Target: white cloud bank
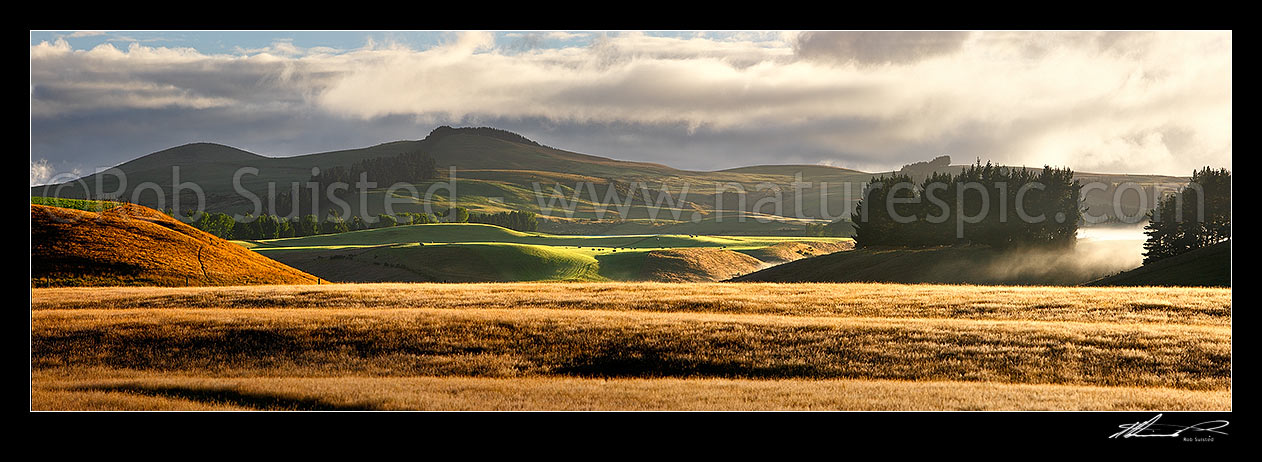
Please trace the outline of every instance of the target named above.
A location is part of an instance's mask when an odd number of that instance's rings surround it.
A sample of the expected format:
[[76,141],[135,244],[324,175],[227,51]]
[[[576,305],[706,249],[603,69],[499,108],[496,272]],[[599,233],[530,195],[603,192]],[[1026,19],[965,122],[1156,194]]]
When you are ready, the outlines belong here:
[[[90,50],[73,50],[64,40],[31,46],[32,117],[52,119],[70,114],[175,108],[191,111],[222,108],[280,117],[312,112],[366,122],[392,116],[412,117],[421,125],[454,120],[540,120],[559,124],[680,128],[694,134],[736,133],[773,140],[744,155],[774,164],[781,153],[821,152],[815,161],[889,168],[946,153],[964,161],[979,157],[1010,164],[1065,165],[1084,171],[1185,174],[1202,165],[1231,166],[1231,32],[1156,32],[749,33],[724,36],[661,37],[638,33],[541,35],[570,45],[550,48],[499,43],[490,32],[467,32],[429,50],[373,44],[357,50],[301,49],[288,42],[230,55],[206,55],[191,49],[101,45]],[[563,140],[546,140],[551,145],[568,148]]]

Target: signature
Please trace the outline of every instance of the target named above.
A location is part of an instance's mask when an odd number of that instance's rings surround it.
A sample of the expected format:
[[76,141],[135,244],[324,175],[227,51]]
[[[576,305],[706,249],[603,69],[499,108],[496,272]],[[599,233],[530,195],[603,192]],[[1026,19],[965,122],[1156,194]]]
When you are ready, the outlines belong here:
[[1109,438],[1154,437],[1178,437],[1185,432],[1206,432],[1226,435],[1226,433],[1218,430],[1228,425],[1229,421],[1221,420],[1208,421],[1188,426],[1156,423],[1163,415],[1159,414],[1146,421],[1118,425],[1122,430],[1110,436]]

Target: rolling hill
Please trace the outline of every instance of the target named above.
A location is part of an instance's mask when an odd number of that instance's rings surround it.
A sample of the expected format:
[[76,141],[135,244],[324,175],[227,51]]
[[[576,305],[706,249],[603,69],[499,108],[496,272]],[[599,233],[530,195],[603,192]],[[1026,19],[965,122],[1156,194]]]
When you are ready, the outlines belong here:
[[31,204],[31,282],[33,287],[72,286],[203,286],[269,284],[315,284],[321,281],[316,277],[274,261],[173,219],[163,213],[141,206],[125,204],[99,212]]
[[[461,171],[499,170],[511,173],[520,170],[543,172],[545,176],[535,180],[550,180],[546,173],[578,174],[585,177],[616,176],[621,178],[677,176],[688,174],[662,165],[623,161],[569,152],[542,146],[510,133],[487,129],[439,127],[423,140],[390,142],[370,147],[287,157],[267,157],[216,143],[192,143],[156,152],[116,166],[114,171],[94,174],[65,184],[59,197],[82,198],[87,193],[94,195],[117,195],[130,198],[140,184],[148,182],[169,189],[177,182],[197,184],[207,195],[236,195],[233,180],[234,173],[243,168],[258,169],[241,174],[240,181],[244,189],[256,194],[266,193],[268,182],[277,184],[280,192],[293,183],[304,183],[310,179],[313,168],[322,169],[337,166],[347,166],[358,161],[420,151],[430,154],[441,168],[455,167]],[[51,196],[42,192],[54,190],[61,185],[33,186],[32,195]],[[120,173],[126,181],[120,193]],[[149,201],[154,198],[147,194],[140,198]],[[555,179],[568,180],[574,179],[563,175]],[[179,166],[178,178],[171,170]],[[166,198],[170,203],[171,193],[168,189]],[[207,204],[212,209],[218,204]]]
[[719,281],[751,272],[769,265],[753,257],[742,253],[724,249],[702,248],[688,248],[651,251],[645,257],[643,272],[647,279],[668,282],[702,282]]
[[847,238],[797,238],[774,236],[638,235],[606,235],[578,236],[516,231],[492,225],[463,223],[434,223],[355,231],[343,233],[258,241],[234,241],[260,254],[334,282],[495,282],[524,281],[717,281],[746,273],[774,264],[847,249],[854,244]]
[[1231,241],[1223,242],[1164,259],[1124,272],[1092,281],[1086,284],[1090,286],[1190,286],[1231,287]]
[[[163,210],[178,203],[181,210],[196,209],[200,197],[207,212],[288,214],[323,214],[335,207],[342,216],[373,216],[389,212],[431,212],[454,205],[485,213],[519,210],[539,213],[542,231],[582,234],[653,233],[752,235],[800,235],[806,224],[838,220],[858,200],[863,184],[880,174],[820,165],[760,165],[708,172],[682,170],[659,164],[626,161],[556,149],[507,131],[488,128],[438,128],[422,139],[391,142],[369,147],[286,157],[268,157],[220,144],[194,143],[149,154],[106,171],[61,184],[31,187],[31,195],[81,199],[111,197]],[[444,178],[414,182],[397,188],[382,184],[368,190],[313,191],[308,184],[313,172],[366,160],[422,151],[434,159]],[[1153,203],[1152,195],[1181,186],[1188,178],[1163,176],[1078,173],[1076,179],[1108,185],[1086,191],[1086,205],[1092,214],[1115,215],[1112,199],[1119,198],[1122,213],[1134,215],[1142,212],[1140,194],[1116,186],[1131,181]],[[946,165],[945,171],[956,171],[963,166]],[[295,198],[274,200],[283,195]]]
[[867,282],[955,284],[1036,285],[1078,285],[1118,271],[1119,260],[1098,255],[1111,255],[1112,244],[1105,242],[1080,241],[1071,249],[1021,249],[1003,250],[981,245],[942,246],[919,248],[887,247],[870,247],[801,259],[733,278],[733,282]]

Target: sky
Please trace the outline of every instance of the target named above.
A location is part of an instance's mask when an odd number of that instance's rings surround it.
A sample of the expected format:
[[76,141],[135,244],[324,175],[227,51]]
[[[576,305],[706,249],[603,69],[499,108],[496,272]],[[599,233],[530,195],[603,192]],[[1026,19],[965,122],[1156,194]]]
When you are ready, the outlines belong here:
[[990,160],[1007,165],[1068,167],[1085,172],[1187,175],[1203,165],[1231,168],[1231,31],[30,31],[31,183],[88,174],[162,149],[195,142],[220,143],[267,156],[282,157],[420,139],[438,126],[487,126],[513,131],[545,145],[586,154],[706,171],[765,164],[828,165],[870,171],[885,171],[948,154],[956,164]]

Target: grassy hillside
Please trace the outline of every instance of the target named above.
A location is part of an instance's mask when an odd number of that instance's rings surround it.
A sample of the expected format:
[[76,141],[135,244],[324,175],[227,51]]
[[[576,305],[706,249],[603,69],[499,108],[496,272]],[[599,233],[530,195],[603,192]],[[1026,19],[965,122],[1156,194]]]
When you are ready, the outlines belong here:
[[630,249],[642,249],[688,247],[751,247],[771,245],[786,242],[813,241],[834,242],[850,242],[850,238],[814,238],[771,236],[718,236],[671,234],[621,235],[555,235],[533,232],[529,233],[516,231],[494,225],[469,223],[435,223],[431,224],[400,226],[351,232],[262,241],[265,245],[259,250],[275,247],[357,246],[390,244],[410,242],[441,243],[474,242],[497,242],[560,246]]
[[316,277],[294,269],[177,221],[160,212],[137,205],[122,205],[98,213],[89,211],[31,204],[31,283],[33,287],[66,286],[154,285],[161,286],[262,284],[313,284],[319,282]]
[[1115,288],[870,284],[499,283],[495,284],[393,284],[188,288],[33,289],[31,341],[32,405],[34,409],[530,409],[1101,410],[1231,410],[1231,291],[1217,288]]
[[[312,169],[346,166],[361,160],[396,155],[407,152],[424,151],[435,157],[441,168],[456,167],[459,171],[493,169],[507,172],[504,181],[491,175],[490,183],[508,183],[530,191],[530,183],[514,183],[515,170],[539,170],[583,176],[630,178],[665,178],[687,173],[659,165],[621,161],[575,153],[483,135],[474,129],[439,129],[424,140],[386,143],[371,147],[280,158],[266,157],[228,146],[210,143],[194,143],[153,153],[119,165],[114,172],[93,174],[58,189],[58,185],[32,187],[32,195],[49,196],[56,190],[58,197],[81,198],[111,194],[129,200],[138,186],[144,183],[152,183],[166,189],[165,203],[173,203],[171,190],[176,178],[171,167],[179,167],[179,183],[197,184],[207,196],[208,211],[244,211],[249,198],[239,195],[233,183],[234,174],[243,168],[257,169],[243,172],[238,179],[243,188],[260,197],[268,193],[269,182],[279,192],[289,191],[292,183],[304,184],[311,177]],[[157,194],[149,190],[136,199],[139,204],[151,205],[157,198]],[[125,189],[119,190],[118,170],[125,175]],[[428,184],[417,184],[421,191],[426,191]],[[382,192],[389,185],[380,185]]]
[[[750,213],[742,216],[726,212],[721,218],[713,215],[697,220],[602,219],[581,219],[569,220],[553,218],[541,220],[539,230],[555,234],[606,234],[610,235],[629,234],[676,234],[746,236],[782,236],[803,237],[805,225],[817,221],[790,219],[762,214]],[[843,230],[843,236],[853,236],[853,228],[847,221]]]
[[[559,247],[521,244],[485,242],[481,243],[438,244],[396,244],[342,252],[342,259],[330,258],[329,266],[337,266],[348,260],[360,265],[369,264],[411,272],[414,277],[404,277],[403,280],[447,282],[516,281],[545,281],[564,280],[569,281],[604,280],[597,273],[597,260],[589,254]],[[399,280],[391,275],[368,272],[354,279],[375,281],[384,280]],[[321,274],[326,268],[319,267],[311,270]],[[286,257],[280,256],[280,260],[285,261]]]
[[802,259],[734,278],[738,282],[878,282],[968,284],[1062,285],[1077,285],[1119,271],[1121,260],[1109,257],[1113,249],[1109,242],[1081,241],[1070,249],[1019,249],[1003,251],[986,246],[944,246],[923,248],[871,247]]
[[768,265],[752,256],[725,249],[699,248],[682,249],[660,250],[648,252],[645,259],[643,272],[648,280],[672,282],[694,282],[723,280],[751,272]]
[[[321,192],[314,203],[306,184],[315,168],[345,167],[362,160],[422,151],[432,156],[445,176],[455,167],[455,192],[450,191],[451,178],[411,183],[412,191],[378,185],[362,198],[347,190],[337,193],[349,208],[342,215],[374,216],[386,212],[385,202],[391,200],[395,211],[420,212],[454,205],[485,213],[513,210],[533,211],[550,218],[555,225],[548,231],[582,234],[613,233],[742,234],[800,234],[806,223],[836,220],[857,202],[863,184],[877,174],[819,165],[763,165],[708,172],[685,171],[658,164],[617,160],[552,148],[507,132],[485,129],[440,127],[423,139],[384,143],[376,146],[280,158],[267,157],[223,145],[195,143],[153,153],[117,166],[126,176],[125,188],[120,189],[117,174],[100,173],[60,185],[32,187],[31,195],[71,198],[98,198],[108,195],[147,206],[165,208],[179,202],[183,211],[195,208],[197,196],[189,187],[195,183],[205,196],[206,212],[255,213],[255,196],[266,213],[281,215],[321,213],[332,207],[343,207]],[[1097,180],[1112,184],[1132,181],[1143,188],[1150,204],[1154,194],[1182,186],[1188,179],[1180,177],[1081,173],[1076,177],[1085,183]],[[1092,214],[1113,214],[1114,187],[1088,191],[1086,203]],[[1133,215],[1140,213],[1138,194],[1121,194],[1123,212]],[[284,193],[298,196],[292,207],[269,206],[266,197]],[[164,196],[142,186],[146,185],[162,187]],[[173,192],[176,182],[184,186],[178,198]],[[179,167],[178,179],[171,167]]]
[[705,281],[725,279],[772,264],[850,248],[852,241],[846,238],[800,238],[768,236],[643,235],[583,236],[520,232],[492,225],[464,223],[440,223],[400,226],[343,233],[240,243],[261,254],[329,280],[342,282],[497,281],[565,280],[570,281],[613,280],[641,281],[650,280]]
[[1092,281],[1087,284],[1093,286],[1200,286],[1231,287],[1231,241],[1224,242],[1171,257],[1124,272]]
[[103,201],[72,199],[33,196],[31,199],[31,205],[38,205],[88,211],[99,212],[119,206],[122,203],[110,201]]

